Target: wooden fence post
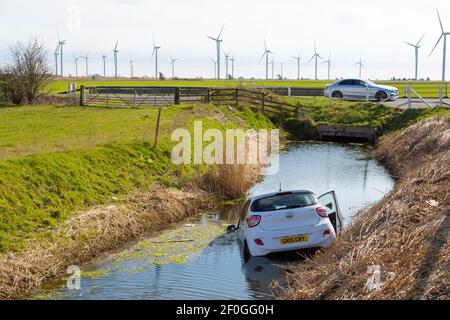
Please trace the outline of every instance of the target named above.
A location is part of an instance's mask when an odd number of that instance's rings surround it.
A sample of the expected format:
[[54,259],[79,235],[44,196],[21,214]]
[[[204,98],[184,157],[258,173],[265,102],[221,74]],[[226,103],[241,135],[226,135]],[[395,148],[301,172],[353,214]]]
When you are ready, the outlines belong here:
[[80,88],[80,106],[84,106],[85,92],[85,86],[82,85]]
[[159,130],[160,124],[161,115],[162,107],[158,108],[158,112],[156,126],[155,131],[154,148],[156,148],[158,143]]
[[261,103],[262,109],[262,113],[266,112],[265,111],[265,94],[263,91],[262,96],[262,105]]
[[296,112],[296,118],[299,119],[300,119],[302,115],[301,116],[299,101],[297,101]]
[[179,105],[180,103],[180,89],[178,86],[176,89],[175,87],[174,100],[175,105]]

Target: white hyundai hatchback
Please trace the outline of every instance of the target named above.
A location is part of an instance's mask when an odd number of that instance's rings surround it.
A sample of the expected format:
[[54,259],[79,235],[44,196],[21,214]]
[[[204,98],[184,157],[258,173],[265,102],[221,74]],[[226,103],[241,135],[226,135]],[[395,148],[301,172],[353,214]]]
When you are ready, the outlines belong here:
[[335,193],[333,190],[317,198],[312,191],[304,190],[266,194],[254,197],[247,200],[241,211],[237,226],[229,226],[228,231],[237,231],[239,240],[243,243],[244,254],[255,256],[264,256],[271,253],[313,248],[324,248],[329,247],[342,227],[341,217]]

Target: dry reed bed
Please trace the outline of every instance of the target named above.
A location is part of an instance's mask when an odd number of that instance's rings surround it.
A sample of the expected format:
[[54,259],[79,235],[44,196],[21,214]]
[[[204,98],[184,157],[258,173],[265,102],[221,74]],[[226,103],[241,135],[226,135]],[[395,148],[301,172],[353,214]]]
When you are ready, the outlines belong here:
[[171,224],[179,222],[202,211],[209,210],[217,206],[221,197],[242,197],[250,185],[255,182],[254,166],[239,165],[219,166],[216,170],[196,179],[200,182],[207,180],[208,185],[202,185],[202,189],[196,186],[191,187],[187,190],[183,190],[161,187],[156,187],[148,193],[134,197],[128,200],[126,204],[95,208],[88,212],[77,214],[53,232],[52,240],[42,243],[38,241],[31,242],[26,250],[18,253],[5,254],[0,256],[0,299],[14,299],[26,296],[50,280],[62,277],[70,265],[81,265],[90,261],[102,254],[149,233],[167,228]]
[[[381,202],[366,211],[360,213],[351,227],[339,238],[331,249],[302,264],[295,266],[292,274],[288,275],[289,286],[283,298],[294,299],[450,299],[450,293],[450,161],[450,118],[435,118],[414,125],[397,134],[385,137],[381,142],[374,156],[398,177],[398,184]],[[381,266],[381,286],[380,290],[371,290],[366,286],[370,273],[370,266]]]

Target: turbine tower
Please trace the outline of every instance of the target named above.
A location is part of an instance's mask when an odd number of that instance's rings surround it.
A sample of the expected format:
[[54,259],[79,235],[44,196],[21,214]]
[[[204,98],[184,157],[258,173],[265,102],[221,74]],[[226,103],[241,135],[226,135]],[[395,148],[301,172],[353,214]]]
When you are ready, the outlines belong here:
[[362,62],[362,58],[360,58],[360,60],[356,63],[353,65],[358,66],[359,66],[359,79],[363,78],[362,77],[362,69],[364,66]]
[[57,32],[58,39],[58,43],[60,50],[60,68],[61,74],[59,75],[63,76],[63,47],[66,43],[66,40],[60,40],[60,37],[58,31]]
[[86,55],[87,56],[80,56],[81,58],[85,60],[86,76],[87,78],[89,74],[88,64],[89,54],[89,53],[88,51]]
[[106,77],[106,61],[107,57],[106,55],[102,55],[103,67],[103,77]]
[[60,45],[58,40],[58,43],[54,53],[55,59],[55,75],[58,76],[58,61],[59,51]]
[[225,68],[226,72],[225,76],[226,75],[225,79],[228,80],[229,78],[229,67],[230,53],[225,53],[227,52],[223,51],[225,59]]
[[415,79],[417,82],[418,78],[418,68],[419,52],[420,44],[425,35],[426,34],[424,34],[417,43],[416,45],[410,43],[405,41],[406,44],[415,48]]
[[446,81],[446,54],[447,36],[450,35],[450,32],[445,32],[444,29],[440,16],[439,11],[440,10],[436,9],[442,33],[431,52],[429,56],[432,54],[440,42],[443,37],[443,53],[442,72],[442,81]]
[[222,38],[221,40],[220,38],[224,29],[225,25],[226,24],[224,24],[221,29],[217,38],[214,38],[210,36],[207,36],[207,37],[216,42],[217,58],[217,62],[216,60],[217,66],[217,74],[216,78],[219,79],[220,79],[220,61],[221,51],[220,46],[221,48],[221,42],[223,42]]
[[233,80],[234,78],[234,65],[235,59],[235,55],[234,52],[232,58],[230,58],[231,64],[231,76]]
[[297,80],[300,80],[300,61],[302,60],[301,55],[301,53],[299,53],[299,54],[296,58],[295,56],[293,57],[297,62]]
[[75,69],[75,76],[78,77],[78,62],[80,58],[81,57],[74,57]]
[[[266,58],[266,80],[270,79],[269,78],[269,56],[270,54],[274,55],[273,54],[267,47],[266,38],[264,41],[264,45],[265,49],[263,54],[259,62],[260,64],[264,57]],[[272,78],[273,76],[273,61],[272,63]]]
[[156,45],[154,38],[153,39],[153,51],[151,59],[152,62],[153,58],[155,58],[155,79],[158,79],[159,74],[158,73],[158,52],[161,47]]
[[323,63],[327,63],[327,73],[328,77],[327,75],[327,80],[330,80],[331,63],[332,62],[331,59],[331,52],[328,58],[328,60],[321,62]]
[[218,79],[217,78],[217,62],[213,59],[210,60],[213,62],[214,66],[214,78]]
[[323,59],[317,51],[316,44],[314,44],[314,55],[313,55],[308,63],[315,59],[315,80],[318,80],[318,58]]
[[133,78],[134,76],[134,60],[132,59],[130,59],[130,78]]
[[118,56],[119,50],[117,49],[118,47],[118,41],[116,41],[115,48],[113,49],[114,55],[114,59],[115,73],[115,77],[117,80],[118,76]]
[[179,60],[178,58],[173,58],[170,54],[171,63],[172,79],[175,78],[175,62]]

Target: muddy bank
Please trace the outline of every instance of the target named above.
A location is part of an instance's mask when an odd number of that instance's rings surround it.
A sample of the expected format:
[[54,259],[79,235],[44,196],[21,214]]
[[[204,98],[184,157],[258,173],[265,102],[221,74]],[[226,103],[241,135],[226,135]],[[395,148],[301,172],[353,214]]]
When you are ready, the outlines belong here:
[[380,202],[368,210],[361,212],[354,223],[339,239],[331,249],[317,256],[311,261],[296,266],[288,277],[289,287],[282,298],[293,299],[450,299],[450,248],[450,193],[450,118],[434,118],[429,120],[420,122],[404,130],[400,133],[384,137],[380,142],[375,154],[376,158],[387,167],[398,180],[396,187]]

